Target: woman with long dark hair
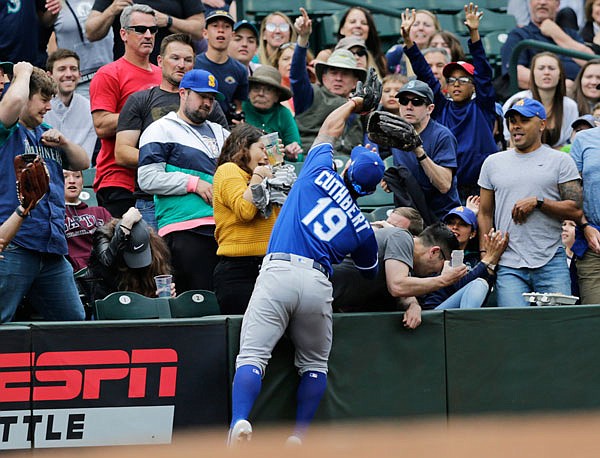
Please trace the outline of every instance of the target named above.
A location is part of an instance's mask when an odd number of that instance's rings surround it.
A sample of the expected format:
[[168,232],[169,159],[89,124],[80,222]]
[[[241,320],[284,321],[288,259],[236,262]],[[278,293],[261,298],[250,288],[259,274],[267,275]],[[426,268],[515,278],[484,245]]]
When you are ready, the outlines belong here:
[[[577,104],[566,95],[566,75],[561,61],[554,53],[542,52],[533,57],[531,63],[530,81],[529,85],[531,89],[518,92],[506,101],[503,107],[505,113],[516,101],[525,98],[532,98],[542,103],[547,113],[546,126],[542,136],[542,142],[554,148],[560,149],[570,140],[572,129],[571,125],[578,116]],[[505,137],[508,141],[510,135],[505,125]]]
[[592,113],[592,108],[596,103],[600,102],[600,89],[597,88],[600,83],[600,59],[593,59],[586,62],[581,68],[573,84],[571,97],[576,101],[580,116],[581,115]]
[[[158,275],[171,274],[170,255],[169,249],[163,239],[159,236],[142,220],[140,211],[133,207],[124,214],[122,219],[113,219],[96,230],[89,265],[89,272],[85,284],[89,285],[88,300],[102,299],[112,292],[121,291],[128,291],[135,292],[148,297],[156,297],[157,290],[154,277]],[[172,285],[172,295],[174,290]]]
[[273,176],[265,146],[261,140],[262,130],[244,122],[234,128],[224,144],[218,161],[213,183],[213,205],[216,228],[215,235],[218,245],[217,253],[219,260],[214,272],[214,288],[222,314],[243,314],[248,304],[267,246],[274,223],[281,207],[275,206],[269,217],[265,217],[259,210],[253,199],[253,186],[259,186],[268,178]]
[[364,40],[368,51],[367,68],[371,66],[375,68],[380,78],[383,78],[387,73],[387,67],[386,58],[381,49],[381,43],[372,13],[367,9],[359,6],[355,6],[348,9],[342,17],[340,21],[340,25],[337,33],[338,39],[350,36],[356,36]]

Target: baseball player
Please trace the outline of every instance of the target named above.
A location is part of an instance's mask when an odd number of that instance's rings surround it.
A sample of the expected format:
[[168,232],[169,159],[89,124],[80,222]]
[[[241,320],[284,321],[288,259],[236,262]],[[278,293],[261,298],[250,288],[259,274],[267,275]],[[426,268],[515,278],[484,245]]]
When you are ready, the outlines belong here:
[[295,430],[287,442],[299,444],[326,390],[329,353],[332,342],[332,286],[329,279],[332,273],[332,264],[341,262],[345,255],[350,253],[358,269],[367,277],[375,277],[378,272],[376,239],[370,225],[356,204],[356,198],[373,192],[383,176],[384,166],[378,155],[362,146],[355,147],[343,172],[337,175],[333,165],[333,142],[342,134],[348,118],[354,113],[367,113],[377,106],[381,95],[381,85],[372,67],[365,83],[358,85],[355,95],[329,115],[322,126],[299,176],[288,197],[275,224],[259,276],[242,323],[240,352],[237,357],[232,396],[233,405],[228,444],[232,446],[251,438],[252,427],[247,419],[261,388],[261,381],[273,349],[287,328],[295,348],[295,364],[301,378],[297,394],[297,413]]

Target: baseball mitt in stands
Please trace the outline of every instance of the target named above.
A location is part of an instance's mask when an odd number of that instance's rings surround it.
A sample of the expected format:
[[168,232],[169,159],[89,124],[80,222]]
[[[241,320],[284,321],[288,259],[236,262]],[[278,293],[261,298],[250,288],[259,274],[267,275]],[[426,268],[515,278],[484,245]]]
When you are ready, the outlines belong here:
[[368,117],[367,128],[368,138],[372,141],[382,146],[394,147],[406,151],[412,151],[422,145],[422,140],[412,125],[401,117],[385,111],[375,111]]
[[24,210],[23,214],[26,215],[33,209],[49,190],[49,172],[42,158],[34,154],[17,155],[14,159],[14,164],[16,179],[16,184],[17,196],[20,203]]

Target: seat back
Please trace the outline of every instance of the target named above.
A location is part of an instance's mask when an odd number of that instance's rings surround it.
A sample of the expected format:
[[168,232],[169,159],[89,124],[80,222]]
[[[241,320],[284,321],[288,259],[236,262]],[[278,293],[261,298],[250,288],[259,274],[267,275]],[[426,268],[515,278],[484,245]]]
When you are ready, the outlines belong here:
[[215,293],[207,290],[192,290],[184,292],[175,298],[169,298],[170,313],[173,318],[185,318],[200,317],[212,315],[219,315],[221,314]]
[[150,298],[134,292],[117,292],[109,294],[105,299],[96,300],[95,304],[96,318],[100,320],[121,320],[171,318],[168,298]]

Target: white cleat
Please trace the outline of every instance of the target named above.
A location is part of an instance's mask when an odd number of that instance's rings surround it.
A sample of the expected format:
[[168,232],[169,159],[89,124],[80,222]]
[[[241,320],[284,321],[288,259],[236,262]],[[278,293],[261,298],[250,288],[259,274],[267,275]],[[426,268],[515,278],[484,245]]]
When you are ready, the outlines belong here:
[[285,447],[288,448],[293,448],[297,447],[302,446],[302,441],[298,436],[292,435],[290,436],[289,436],[285,443]]
[[227,442],[228,447],[233,448],[237,447],[244,442],[250,441],[252,436],[252,427],[249,421],[245,420],[238,420],[230,430]]

